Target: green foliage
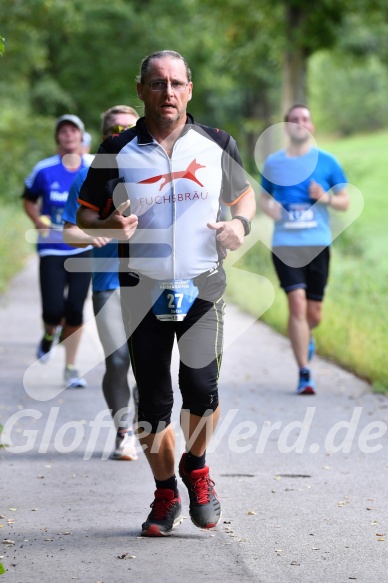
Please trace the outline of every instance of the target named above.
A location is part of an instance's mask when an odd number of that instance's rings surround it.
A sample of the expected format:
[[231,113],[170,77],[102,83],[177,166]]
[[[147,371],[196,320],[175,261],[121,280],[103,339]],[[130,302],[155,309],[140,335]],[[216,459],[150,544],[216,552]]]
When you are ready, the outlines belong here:
[[325,52],[316,53],[310,60],[309,67],[309,79],[310,99],[309,104],[314,114],[316,124],[318,128],[323,128],[328,132],[347,135],[381,128],[388,126],[388,102],[386,98],[388,91],[388,69],[374,56],[369,56],[362,60],[356,59],[352,56],[336,53]]
[[352,0],[344,0],[340,1],[330,0],[316,0],[313,5],[309,0],[273,0],[275,6],[282,6],[284,11],[283,30],[283,37],[285,44],[295,48],[299,48],[303,50],[307,56],[320,49],[330,47],[334,45],[336,41],[338,31],[343,20],[348,11],[352,6]]
[[[80,115],[94,136],[100,135],[100,113],[115,103],[129,103],[143,110],[136,93],[135,80],[141,58],[155,50],[171,47],[185,55],[193,68],[195,89],[190,109],[200,121],[228,129],[237,139],[248,169],[253,172],[253,151],[257,137],[264,128],[279,120],[282,72],[285,49],[301,47],[305,56],[321,48],[338,44],[343,52],[376,51],[383,58],[387,35],[384,27],[375,16],[385,10],[382,1],[319,0],[312,6],[310,0],[267,0],[254,4],[247,0],[166,0],[162,3],[151,0],[82,0],[36,0],[26,1],[2,0],[2,34],[7,38],[7,51],[0,63],[1,84],[0,99],[15,106],[15,117],[19,108],[31,115],[53,118],[69,111]],[[374,93],[365,96],[368,102],[367,110],[372,113],[376,92],[385,91],[384,81],[378,82],[376,69],[367,79],[373,81]],[[385,110],[379,103],[371,123],[380,117],[385,120]],[[367,34],[360,22],[372,22],[376,35]],[[348,123],[340,121],[344,131],[350,131]],[[335,77],[330,63],[329,74]]]
[[5,50],[4,41],[5,39],[1,37],[0,38],[0,55],[2,56],[4,54]]
[[[36,115],[32,116],[29,109],[20,107],[16,110],[9,101],[5,100],[2,105],[2,110],[0,114],[0,147],[2,154],[2,171],[0,175],[0,197],[4,204],[20,203],[19,198],[22,193],[24,180],[38,160],[54,153],[55,147],[53,136],[53,125],[50,119]],[[23,120],[22,125],[19,120]]]

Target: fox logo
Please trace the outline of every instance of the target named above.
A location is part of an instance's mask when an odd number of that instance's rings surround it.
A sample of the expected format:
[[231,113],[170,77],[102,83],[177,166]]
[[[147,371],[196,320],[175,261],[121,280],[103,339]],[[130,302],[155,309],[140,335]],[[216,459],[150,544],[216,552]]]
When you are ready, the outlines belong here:
[[159,188],[160,192],[164,186],[175,179],[184,178],[191,180],[198,184],[199,186],[203,187],[203,184],[199,181],[195,175],[196,171],[201,168],[205,168],[207,166],[199,165],[195,159],[189,165],[186,170],[180,171],[176,171],[171,173],[158,175],[138,182],[138,184],[152,184],[163,180]]

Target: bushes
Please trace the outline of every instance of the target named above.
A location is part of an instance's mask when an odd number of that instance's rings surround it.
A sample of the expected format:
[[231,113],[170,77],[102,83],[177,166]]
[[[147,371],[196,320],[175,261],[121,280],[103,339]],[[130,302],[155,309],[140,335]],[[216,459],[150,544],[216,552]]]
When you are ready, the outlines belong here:
[[52,136],[53,128],[52,120],[31,115],[27,110],[5,102],[0,113],[0,150],[2,154],[2,171],[0,175],[0,201],[1,205],[0,222],[0,256],[1,260],[0,281],[0,292],[4,291],[10,278],[23,267],[26,256],[33,251],[33,247],[25,239],[26,230],[31,228],[31,223],[23,212],[20,197],[24,187],[24,180],[38,160],[54,152],[55,146]]
[[38,160],[54,153],[55,147],[53,136],[53,123],[52,119],[35,116],[31,116],[30,112],[25,109],[5,105],[0,113],[0,150],[2,154],[2,166],[3,170],[0,176],[0,198],[2,205],[16,202],[22,192],[24,180]]

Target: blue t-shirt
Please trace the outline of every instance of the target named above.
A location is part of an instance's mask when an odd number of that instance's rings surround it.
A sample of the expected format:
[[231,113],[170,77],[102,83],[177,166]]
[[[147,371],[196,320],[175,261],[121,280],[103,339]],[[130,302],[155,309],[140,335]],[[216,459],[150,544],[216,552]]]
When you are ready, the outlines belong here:
[[[41,214],[50,216],[51,223],[51,227],[47,238],[39,234],[37,245],[38,252],[41,256],[50,255],[73,255],[85,251],[85,249],[76,249],[64,243],[62,233],[63,228],[62,215],[65,204],[68,197],[70,187],[75,177],[80,170],[74,171],[67,169],[62,162],[61,158],[58,154],[41,161],[34,167],[30,175],[26,178],[25,183],[26,189],[23,196],[31,200],[41,200]],[[81,169],[87,170],[89,163],[86,159],[82,158]]]
[[[93,292],[112,290],[119,287],[119,281],[118,276],[119,264],[117,250],[117,241],[113,240],[102,248],[93,248],[93,265],[92,286]],[[79,193],[88,171],[88,167],[79,172],[71,186],[69,194],[63,213],[63,220],[72,224],[76,224],[76,214],[79,207],[78,198]]]
[[312,147],[305,155],[294,157],[287,156],[285,149],[275,153],[267,158],[262,173],[262,188],[283,206],[281,220],[275,221],[272,247],[281,246],[327,246],[331,245],[330,218],[327,206],[313,201],[309,196],[308,188],[312,180],[321,185],[325,192],[332,189],[334,194],[344,188],[347,182],[346,177],[338,162],[330,153]]

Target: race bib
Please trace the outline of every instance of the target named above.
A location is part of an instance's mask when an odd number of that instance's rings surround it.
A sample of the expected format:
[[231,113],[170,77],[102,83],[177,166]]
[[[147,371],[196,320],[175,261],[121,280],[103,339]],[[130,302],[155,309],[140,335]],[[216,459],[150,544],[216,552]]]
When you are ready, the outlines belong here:
[[300,229],[313,228],[317,227],[317,220],[315,219],[313,206],[307,203],[291,203],[287,204],[283,207],[285,211],[285,219],[283,225],[285,229]]
[[175,280],[171,281],[156,281],[151,291],[153,306],[153,311],[157,319],[164,321],[183,321],[199,293],[197,288],[194,284],[192,280]]
[[62,230],[63,228],[63,220],[62,218],[64,210],[64,207],[60,207],[52,206],[51,205],[50,210],[51,228],[57,230]]

